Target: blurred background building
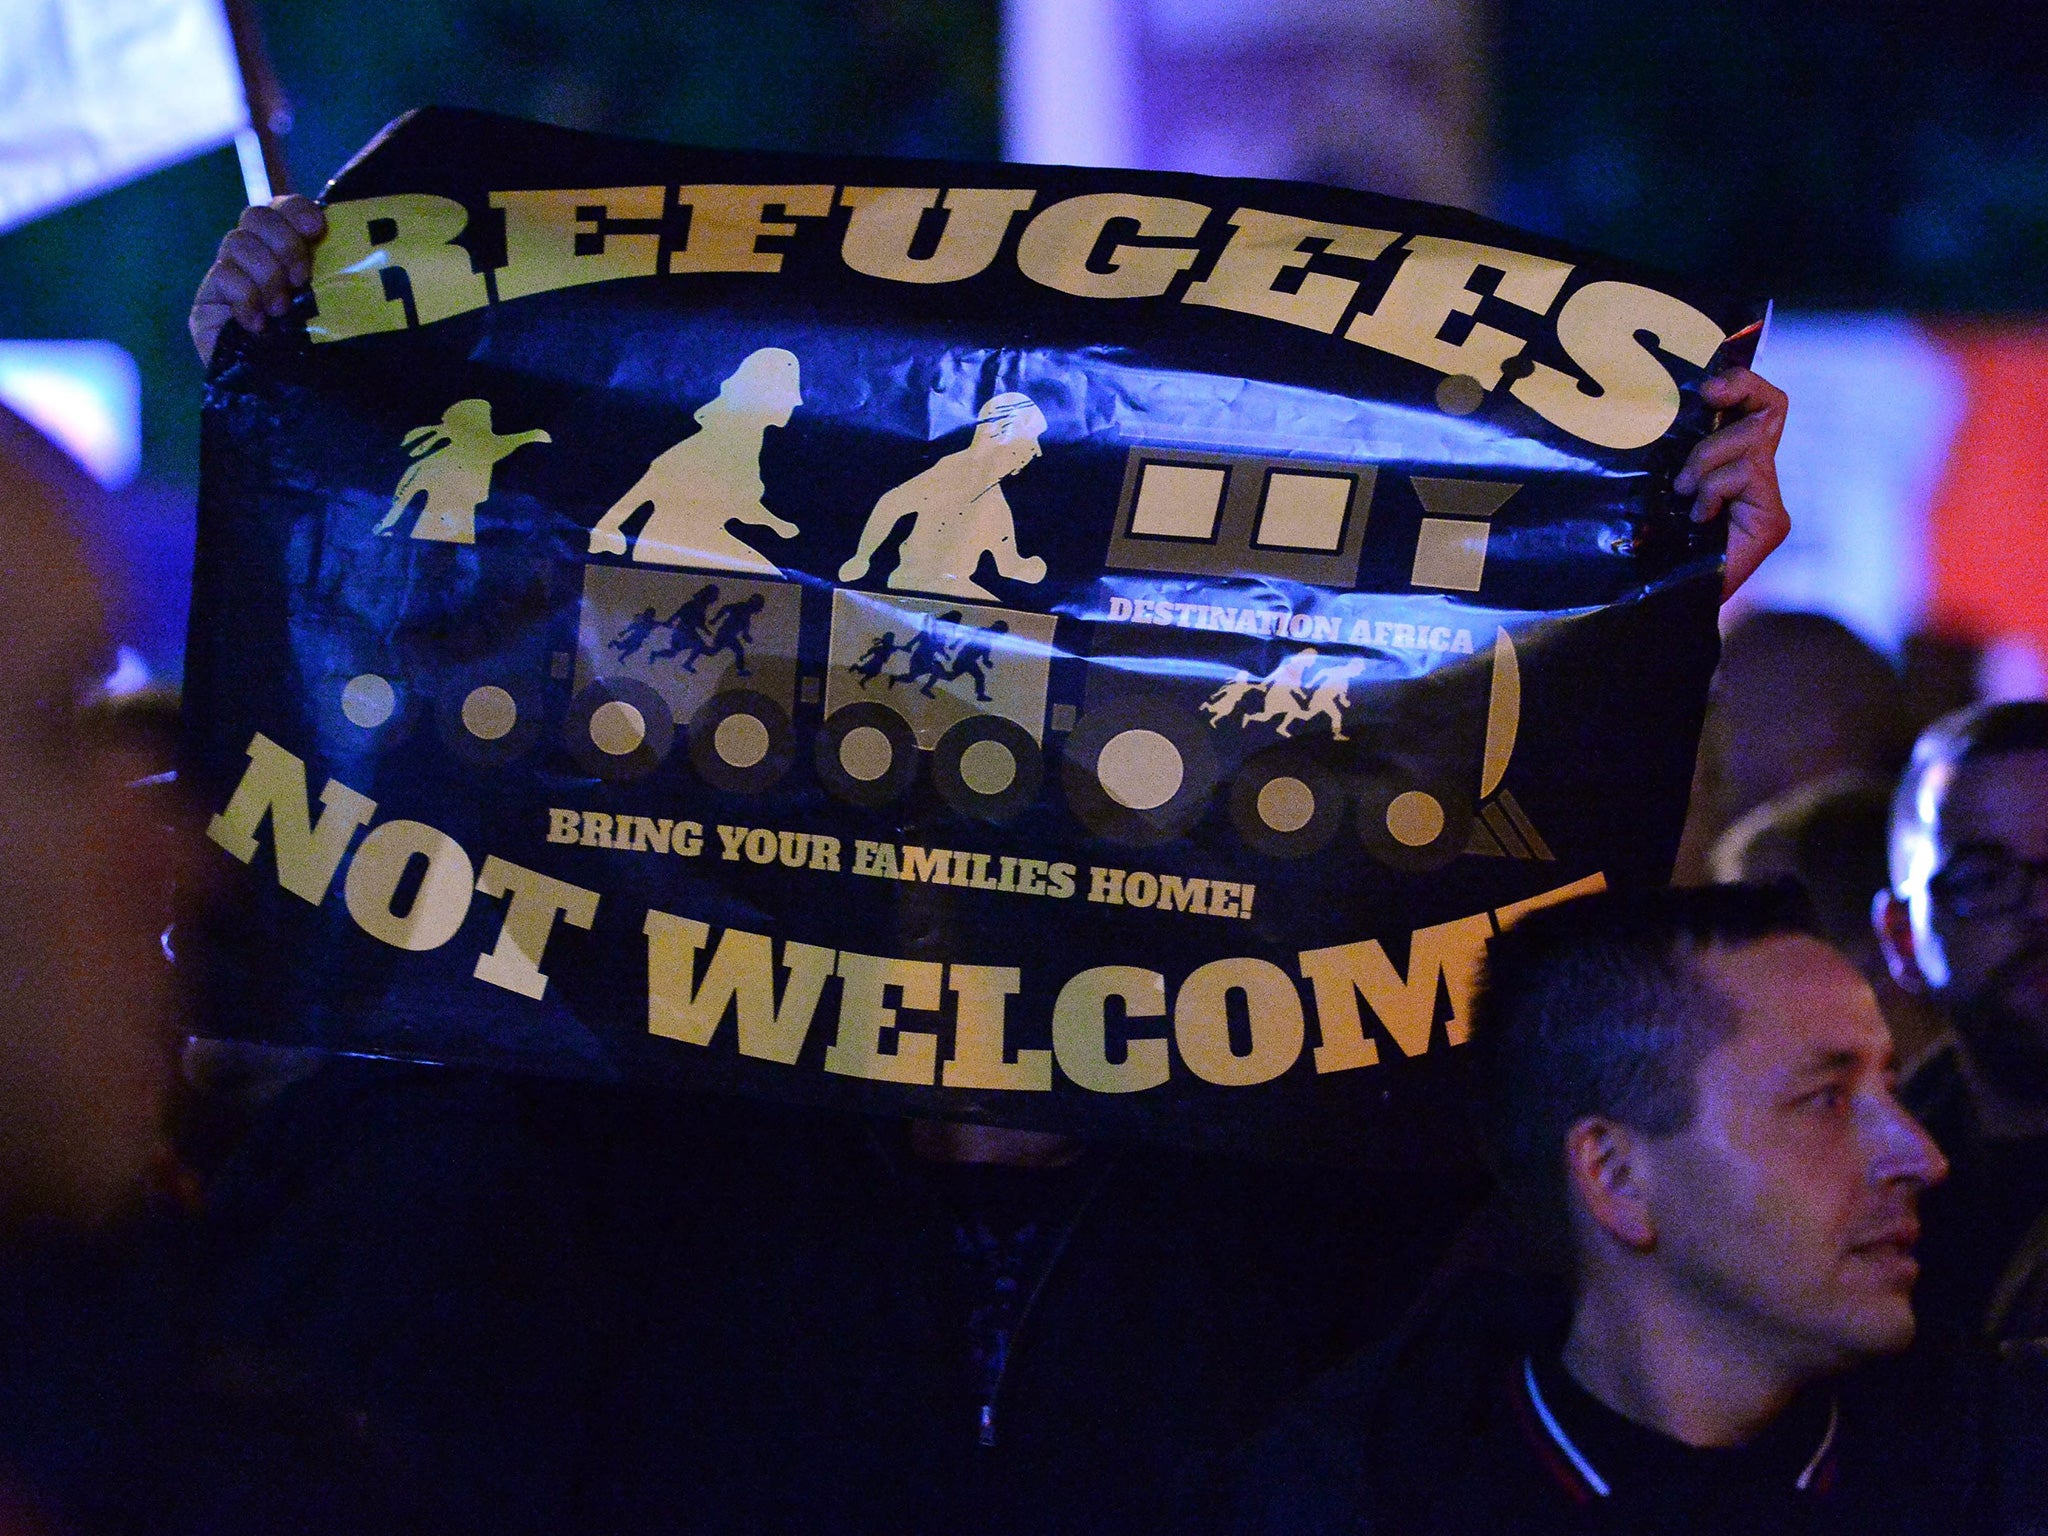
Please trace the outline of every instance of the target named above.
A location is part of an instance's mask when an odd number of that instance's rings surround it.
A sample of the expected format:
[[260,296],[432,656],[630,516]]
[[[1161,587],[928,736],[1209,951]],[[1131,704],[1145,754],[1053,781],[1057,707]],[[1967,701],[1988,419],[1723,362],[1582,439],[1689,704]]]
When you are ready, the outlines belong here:
[[[721,145],[1111,164],[1318,179],[1479,208],[1533,229],[1774,297],[1778,307],[1764,362],[1797,402],[1781,460],[1796,533],[1746,595],[1749,605],[1829,613],[1903,672],[1914,715],[1980,689],[2014,695],[2048,689],[2048,417],[2048,91],[2048,31],[2020,0],[1486,0],[608,0],[0,0],[0,226],[8,225],[6,170],[49,149],[50,77],[27,53],[59,34],[170,93],[152,113],[131,80],[121,120],[81,118],[85,129],[159,135],[96,169],[120,183],[0,232],[0,398],[59,432],[117,495],[103,551],[135,595],[126,638],[156,674],[177,675],[202,384],[182,328],[189,293],[263,167],[249,124],[281,130],[270,173],[312,191],[386,120],[425,101],[478,106],[590,129]],[[160,52],[164,35],[221,50],[256,82],[257,112]],[[167,167],[166,118],[186,127],[195,157]],[[272,97],[251,22],[258,24],[283,94]]]

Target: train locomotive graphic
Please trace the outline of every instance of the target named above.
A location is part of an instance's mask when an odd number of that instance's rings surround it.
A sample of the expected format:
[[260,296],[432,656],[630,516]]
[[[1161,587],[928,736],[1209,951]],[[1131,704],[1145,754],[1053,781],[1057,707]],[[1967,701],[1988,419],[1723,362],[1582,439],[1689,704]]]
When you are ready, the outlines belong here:
[[[1036,459],[1046,420],[1025,395],[998,395],[981,407],[971,442],[881,498],[834,584],[787,575],[771,556],[799,527],[761,504],[760,436],[801,404],[796,359],[768,348],[748,357],[696,417],[699,430],[660,457],[590,533],[588,558],[572,562],[474,548],[472,605],[428,645],[373,640],[358,614],[311,688],[326,728],[371,753],[431,718],[443,744],[483,770],[547,749],[564,749],[584,775],[613,782],[682,774],[730,795],[764,795],[798,773],[849,805],[885,811],[924,785],[957,816],[1000,826],[1047,798],[1047,783],[1092,836],[1133,846],[1175,839],[1219,808],[1244,847],[1289,860],[1321,850],[1347,828],[1377,860],[1396,869],[1428,869],[1466,852],[1549,860],[1552,851],[1502,783],[1521,721],[1520,661],[1508,630],[1400,625],[1406,645],[1389,646],[1355,586],[1379,466],[1138,444],[1129,448],[1101,582],[1049,613],[1004,605],[974,579],[985,555],[1010,582],[1037,584],[1047,566],[1021,548],[1000,483]],[[1411,475],[1424,510],[1409,583],[1440,619],[1479,612],[1443,600],[1480,590],[1487,521],[1518,489],[1514,483]],[[476,473],[409,474],[375,534],[390,538],[414,483],[462,481],[465,519],[489,490],[490,457]],[[908,526],[885,582],[869,570],[876,548]],[[411,537],[450,540],[445,515]]]

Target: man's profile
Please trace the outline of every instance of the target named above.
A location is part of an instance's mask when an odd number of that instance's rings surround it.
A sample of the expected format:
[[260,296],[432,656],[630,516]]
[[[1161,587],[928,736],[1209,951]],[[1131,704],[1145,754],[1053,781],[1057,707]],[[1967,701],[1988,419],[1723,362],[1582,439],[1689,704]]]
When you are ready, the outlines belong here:
[[1922,1299],[1930,1320],[1966,1333],[2038,1333],[2048,1316],[2048,1044],[2048,792],[2048,702],[2026,701],[1976,707],[1945,718],[1923,732],[1892,803],[1889,886],[1873,905],[1879,938],[1895,980],[1939,1004],[1954,1032],[1954,1047],[1927,1060],[1910,1081],[1905,1095],[1956,1164],[1957,1178],[1929,1204],[1929,1281]]
[[1945,1175],[1943,1156],[1893,1095],[1891,1041],[1866,982],[1817,937],[1797,888],[1735,887],[1602,894],[1534,913],[1494,940],[1472,1018],[1471,1055],[1481,1136],[1502,1185],[1563,1283],[1526,1271],[1471,1276],[1388,1345],[1327,1384],[1318,1400],[1241,1454],[1230,1492],[1232,1530],[1422,1532],[1753,1531],[1903,1528],[1865,1412],[1850,1401],[1854,1367],[1912,1342],[1918,1195]]
[[842,565],[838,577],[847,583],[864,579],[875,554],[905,517],[912,521],[887,584],[892,589],[931,592],[965,598],[993,599],[974,577],[984,556],[992,558],[999,576],[1032,585],[1043,580],[1048,567],[1042,557],[1024,557],[1018,552],[1013,517],[1000,481],[1019,472],[1042,452],[1039,441],[1047,426],[1044,415],[1027,395],[1006,392],[982,405],[970,443],[881,497],[868,518],[854,555]]

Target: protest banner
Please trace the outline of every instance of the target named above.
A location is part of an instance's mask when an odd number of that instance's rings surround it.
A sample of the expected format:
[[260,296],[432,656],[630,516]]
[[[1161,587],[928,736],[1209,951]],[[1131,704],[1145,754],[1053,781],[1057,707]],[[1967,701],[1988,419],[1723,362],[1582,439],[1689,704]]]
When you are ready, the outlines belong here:
[[401,119],[334,179],[311,291],[289,324],[223,342],[205,404],[202,526],[187,677],[188,765],[234,898],[202,948],[224,1031],[399,1057],[690,1085],[868,1110],[1316,1156],[1422,1160],[1459,1132],[1457,1058],[1475,959],[1495,925],[1566,891],[1665,878],[1677,845],[1716,640],[1720,528],[1693,524],[1670,479],[1711,422],[1697,383],[1753,350],[1761,309],[1456,211],[1316,186],[1143,173],[699,151],[434,109]]

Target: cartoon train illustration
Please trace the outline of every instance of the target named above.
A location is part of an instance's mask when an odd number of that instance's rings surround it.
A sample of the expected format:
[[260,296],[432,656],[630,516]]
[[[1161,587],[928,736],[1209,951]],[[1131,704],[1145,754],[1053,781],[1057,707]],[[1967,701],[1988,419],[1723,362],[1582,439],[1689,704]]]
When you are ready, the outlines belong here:
[[[1469,659],[1390,649],[1338,601],[1354,595],[1376,467],[1147,446],[1130,448],[1101,589],[1195,594],[1181,604],[1112,595],[1084,615],[1006,608],[971,580],[983,552],[1011,579],[1042,580],[1045,562],[1021,554],[998,483],[1034,459],[1045,420],[1027,398],[1011,394],[983,406],[972,443],[880,501],[840,579],[860,582],[893,517],[931,518],[902,547],[927,552],[928,571],[900,562],[884,588],[791,581],[765,558],[692,558],[692,539],[673,532],[691,513],[673,506],[658,550],[627,547],[632,494],[608,513],[581,565],[507,564],[527,590],[513,607],[538,619],[576,597],[574,644],[548,622],[503,625],[456,663],[364,647],[321,683],[328,718],[357,741],[396,740],[430,712],[446,745],[483,768],[524,756],[552,734],[587,775],[612,782],[681,771],[727,794],[760,795],[802,770],[841,802],[880,810],[902,801],[922,782],[957,815],[1002,825],[1040,801],[1049,770],[1069,811],[1095,836],[1127,845],[1182,835],[1219,803],[1245,846],[1282,859],[1318,851],[1348,823],[1374,857],[1393,868],[1428,868],[1465,852],[1550,859],[1542,838],[1502,784],[1521,721],[1520,659],[1505,627],[1468,642]],[[1518,488],[1509,482],[1412,476],[1424,512],[1409,584],[1425,597],[1480,590],[1488,519]],[[766,511],[757,478],[720,485],[719,521],[761,522],[786,539],[796,526]],[[767,405],[784,420],[798,396],[794,360],[777,356]],[[649,498],[676,492],[647,478]]]

